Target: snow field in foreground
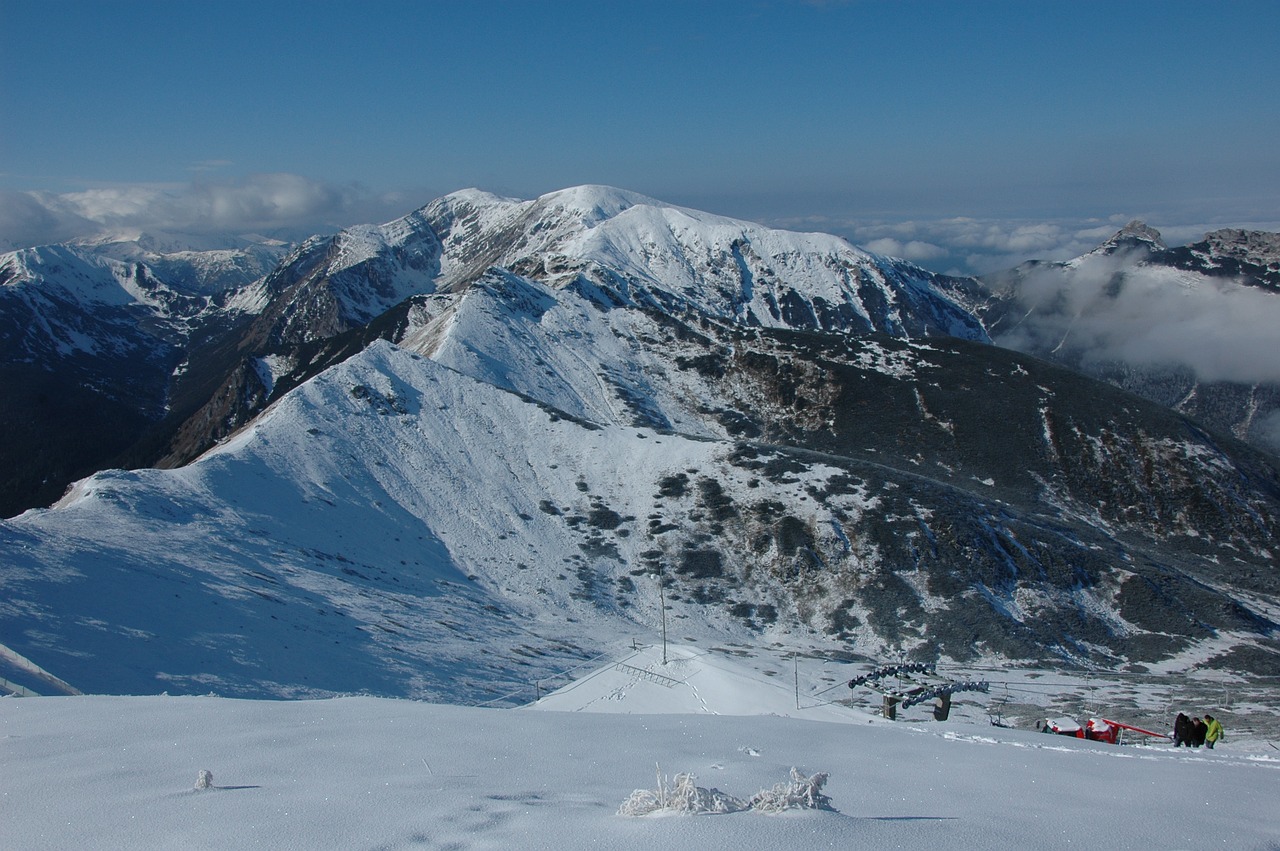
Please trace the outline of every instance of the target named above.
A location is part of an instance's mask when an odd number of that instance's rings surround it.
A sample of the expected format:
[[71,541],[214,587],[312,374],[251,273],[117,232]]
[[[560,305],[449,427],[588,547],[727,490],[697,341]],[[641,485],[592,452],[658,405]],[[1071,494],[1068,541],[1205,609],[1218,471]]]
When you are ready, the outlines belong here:
[[[289,847],[402,848],[906,847],[1057,848],[1276,848],[1280,840],[1274,805],[1280,791],[1280,759],[1244,752],[1115,746],[963,723],[896,724],[835,706],[824,709],[839,724],[784,716],[786,691],[724,661],[673,648],[681,663],[663,667],[684,682],[673,688],[611,665],[544,699],[541,711],[482,709],[363,697],[291,702],[230,700],[210,697],[67,697],[0,700],[0,848],[206,848]],[[742,811],[716,815],[622,817],[618,809],[636,790],[655,789],[655,775],[691,774],[695,785],[744,799],[789,780],[793,766],[804,776],[826,773],[831,810]],[[671,695],[697,692],[698,708]],[[202,771],[211,771],[210,788],[196,789]]]

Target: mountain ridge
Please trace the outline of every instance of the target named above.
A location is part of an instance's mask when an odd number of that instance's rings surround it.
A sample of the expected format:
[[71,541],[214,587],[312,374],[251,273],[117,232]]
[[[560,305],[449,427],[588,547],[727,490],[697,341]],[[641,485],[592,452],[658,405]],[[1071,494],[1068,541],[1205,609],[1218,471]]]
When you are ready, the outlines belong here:
[[[526,202],[462,191],[394,221],[307,240],[269,275],[219,302],[240,311],[222,334],[215,325],[187,354],[182,412],[155,444],[171,469],[100,473],[80,482],[59,505],[0,522],[0,538],[14,555],[0,616],[13,650],[81,690],[166,688],[254,696],[300,696],[356,691],[446,700],[487,699],[527,674],[569,665],[594,644],[659,625],[663,595],[681,629],[716,642],[766,642],[807,652],[856,653],[869,657],[1274,673],[1280,659],[1280,590],[1274,565],[1280,485],[1277,459],[1169,410],[1056,365],[995,346],[966,307],[970,284],[863,252],[834,237],[795,235],[651,204],[641,196],[587,187]],[[208,647],[207,670],[197,670],[156,648],[174,640]]]
[[[253,266],[248,258],[238,265],[221,254],[201,262],[171,254],[162,264],[145,244],[104,243],[105,258],[82,246],[64,249],[98,264],[132,271],[165,298],[158,301],[142,291],[120,299],[130,318],[100,332],[91,308],[71,300],[48,312],[50,321],[92,329],[79,337],[91,342],[103,336],[153,348],[156,331],[164,337],[163,355],[142,382],[146,404],[124,403],[119,414],[145,424],[140,440],[115,440],[103,451],[81,450],[86,462],[55,473],[29,464],[20,446],[10,458],[0,458],[0,479],[11,483],[3,514],[51,500],[75,477],[109,465],[183,464],[247,421],[273,396],[314,374],[309,361],[338,338],[366,326],[415,297],[460,295],[495,266],[558,286],[576,286],[602,306],[642,303],[657,310],[698,311],[769,326],[883,331],[914,336],[945,333],[981,338],[982,326],[931,274],[908,264],[875,258],[832,236],[794,234],[663,204],[640,194],[587,185],[523,202],[469,189],[443,197],[397,220],[310,238],[283,255],[272,270],[251,282],[232,289],[190,278],[207,273],[220,282]],[[29,335],[40,311],[20,306],[13,286],[0,289],[0,320]],[[124,368],[87,360],[74,366],[75,384],[108,388],[122,381]],[[38,428],[65,441],[91,445],[66,418],[41,422]],[[42,368],[16,375],[14,384],[39,385]],[[58,269],[36,279],[57,287]],[[0,257],[0,267],[12,267],[18,254]],[[10,435],[25,434],[25,425],[13,423]],[[635,239],[637,226],[644,226],[646,239]]]

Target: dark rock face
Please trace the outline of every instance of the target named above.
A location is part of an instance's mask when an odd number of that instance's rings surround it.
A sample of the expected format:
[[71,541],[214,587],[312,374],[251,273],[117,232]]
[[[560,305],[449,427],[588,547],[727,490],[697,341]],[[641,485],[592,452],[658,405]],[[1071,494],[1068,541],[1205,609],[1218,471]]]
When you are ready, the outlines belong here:
[[1170,265],[1208,275],[1237,278],[1246,283],[1280,292],[1280,234],[1236,229],[1224,229],[1208,233],[1202,241],[1169,250],[1162,260]]
[[[782,332],[752,336],[728,331],[702,338],[708,350],[734,353],[718,357],[717,384],[736,389],[715,402],[739,416],[757,437],[741,443],[731,463],[739,471],[779,486],[807,479],[819,466],[840,470],[807,496],[830,510],[838,532],[803,521],[788,504],[763,497],[745,502],[690,476],[665,482],[654,505],[661,515],[689,518],[678,531],[651,520],[654,561],[668,563],[673,585],[692,599],[712,599],[744,622],[756,624],[763,603],[835,638],[869,631],[910,657],[968,659],[986,652],[1027,659],[1115,664],[1162,659],[1220,631],[1252,636],[1264,650],[1250,657],[1252,671],[1280,671],[1275,622],[1233,598],[1227,587],[1274,600],[1280,589],[1272,553],[1279,528],[1280,478],[1274,460],[1226,437],[1214,436],[1173,412],[1062,369],[988,346],[935,339],[924,345],[883,337],[842,338]],[[726,558],[716,560],[684,541],[713,538]],[[685,369],[705,369],[697,356],[685,355]]]
[[160,282],[145,264],[104,259],[72,247],[49,247],[15,252],[0,259],[0,366],[7,398],[0,417],[0,480],[6,484],[0,497],[0,514],[5,516],[58,498],[69,483],[106,466],[124,464],[131,449],[161,423],[181,397],[181,386],[191,375],[174,378],[189,341],[224,333],[233,324],[217,310],[215,297],[180,291]]
[[[8,382],[21,402],[0,415],[4,450],[0,452],[0,480],[8,484],[0,501],[2,517],[55,500],[72,481],[106,467],[170,466],[187,462],[253,418],[272,399],[324,367],[312,363],[331,342],[371,324],[435,275],[440,246],[432,231],[413,215],[385,231],[344,233],[306,242],[261,280],[245,280],[263,258],[233,255],[220,265],[162,256],[148,263],[110,259],[118,245],[96,255],[91,249],[56,246],[12,253],[0,261],[0,350]],[[279,385],[264,380],[259,361],[268,355],[301,367]]]

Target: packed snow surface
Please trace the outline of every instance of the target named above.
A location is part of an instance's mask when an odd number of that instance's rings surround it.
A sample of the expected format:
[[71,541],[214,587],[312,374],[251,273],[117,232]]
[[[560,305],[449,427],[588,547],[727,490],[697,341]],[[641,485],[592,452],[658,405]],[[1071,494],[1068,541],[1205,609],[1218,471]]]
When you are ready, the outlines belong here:
[[[903,848],[1276,848],[1280,838],[1273,807],[1280,790],[1280,758],[1228,740],[1214,750],[1108,745],[1031,732],[947,722],[894,723],[802,695],[800,710],[789,686],[702,648],[672,646],[663,664],[661,647],[640,648],[540,701],[536,711],[466,707],[364,697],[286,702],[194,697],[67,697],[0,700],[1,846],[8,848],[670,848],[892,847]],[[620,815],[619,808],[633,794],[684,773],[707,799],[749,799],[799,776],[827,775],[825,808],[749,809],[717,815]]]

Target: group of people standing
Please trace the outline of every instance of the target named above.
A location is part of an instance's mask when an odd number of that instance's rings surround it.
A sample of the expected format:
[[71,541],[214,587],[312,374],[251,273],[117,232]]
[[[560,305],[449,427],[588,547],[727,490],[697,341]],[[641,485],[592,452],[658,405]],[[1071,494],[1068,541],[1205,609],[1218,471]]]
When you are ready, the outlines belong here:
[[1175,747],[1182,745],[1190,747],[1199,747],[1203,745],[1211,750],[1217,741],[1222,740],[1224,732],[1221,723],[1211,715],[1205,714],[1203,720],[1199,717],[1190,718],[1185,713],[1179,713],[1174,721],[1173,739]]

